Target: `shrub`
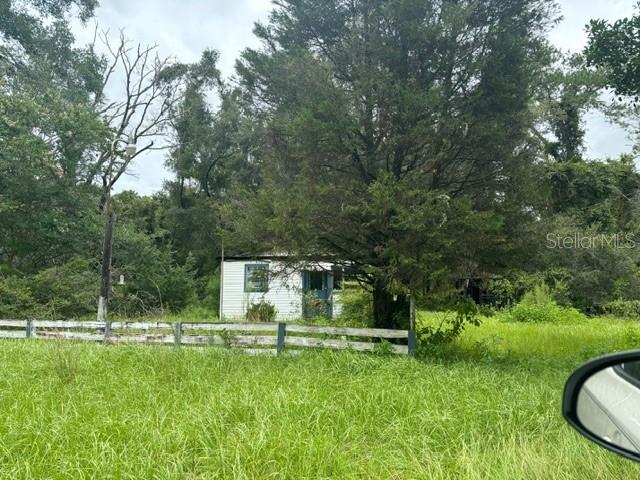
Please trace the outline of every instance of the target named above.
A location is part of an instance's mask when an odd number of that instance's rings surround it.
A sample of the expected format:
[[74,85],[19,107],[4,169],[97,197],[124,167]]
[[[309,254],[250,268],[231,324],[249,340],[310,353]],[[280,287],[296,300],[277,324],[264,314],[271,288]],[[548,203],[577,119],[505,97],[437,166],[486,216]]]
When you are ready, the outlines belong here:
[[16,276],[10,276],[0,280],[0,318],[11,319],[22,319],[36,316],[36,303],[33,297],[32,292],[26,281]]
[[619,300],[621,299],[603,304],[603,309],[605,313],[618,317],[630,319],[640,319],[640,300]]
[[545,305],[555,303],[555,301],[551,293],[550,288],[546,284],[542,283],[538,283],[530,290],[526,292],[522,299],[520,303],[528,304],[533,305]]
[[313,319],[312,323],[318,323],[316,322],[324,323],[323,320],[328,318],[329,306],[329,301],[319,298],[315,292],[311,291],[303,293],[302,300],[303,316],[307,319]]
[[203,289],[203,298],[201,302],[203,307],[217,313],[219,311],[220,301],[220,269],[218,268],[210,278],[202,278],[207,282]]
[[98,284],[99,277],[97,271],[92,268],[88,260],[80,258],[75,258],[63,264],[45,269],[34,275],[21,277],[13,276],[0,280],[0,318],[15,318],[66,319],[80,317],[95,312],[97,300]]
[[572,307],[563,307],[553,303],[541,305],[530,304],[522,302],[511,308],[508,314],[508,319],[515,322],[564,323],[575,323],[583,321],[586,317],[576,309]]
[[516,285],[512,281],[507,278],[490,279],[487,286],[487,292],[493,299],[494,306],[499,309],[506,308],[515,303],[517,294]]
[[246,320],[250,322],[274,322],[277,312],[275,306],[268,302],[263,301],[258,303],[252,303],[248,308],[246,314]]
[[[571,305],[569,288],[568,284],[570,276],[566,270],[562,269],[549,269],[544,271],[535,273],[529,273],[518,271],[511,272],[507,277],[490,279],[487,283],[487,292],[493,299],[492,305],[499,309],[503,309],[511,307],[521,301],[527,293],[542,288],[545,290],[545,295],[550,297],[560,305]],[[544,288],[545,284],[548,288]]]
[[419,355],[430,355],[431,347],[438,345],[444,345],[450,343],[458,337],[463,332],[467,325],[480,326],[480,321],[478,307],[472,300],[466,297],[453,296],[446,302],[441,305],[450,305],[448,309],[442,313],[437,325],[424,325],[418,328],[416,333],[417,337]]
[[346,286],[339,294],[338,300],[341,306],[341,312],[339,316],[339,323],[344,326],[363,327],[371,327],[373,322],[373,305],[372,294],[366,290],[360,287],[347,287]]
[[143,314],[163,314],[167,311],[176,313],[196,301],[194,262],[193,257],[188,256],[184,264],[175,264],[170,249],[158,247],[150,237],[132,229],[130,225],[126,224],[117,229],[114,250],[114,281],[121,273],[125,278],[125,285],[119,286],[114,285],[114,292],[109,306],[112,313],[123,316],[133,316]]
[[496,308],[490,305],[478,305],[478,314],[485,317],[492,317],[497,314],[496,313]]
[[572,307],[561,306],[556,303],[548,286],[544,284],[538,284],[530,291],[525,294],[521,302],[512,307],[508,312],[508,317],[509,321],[529,323],[533,322],[542,323],[577,323],[583,321],[586,317],[576,309]]
[[94,313],[96,309],[99,280],[98,272],[91,266],[89,260],[77,257],[60,266],[49,268],[38,273],[30,281],[30,287],[35,300],[40,305],[46,318],[76,318]]

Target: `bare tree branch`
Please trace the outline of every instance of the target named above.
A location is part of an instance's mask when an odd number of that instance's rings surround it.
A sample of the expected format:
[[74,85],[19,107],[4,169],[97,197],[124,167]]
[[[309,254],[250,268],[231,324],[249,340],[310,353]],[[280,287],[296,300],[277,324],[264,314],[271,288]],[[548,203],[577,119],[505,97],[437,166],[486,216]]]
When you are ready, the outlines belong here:
[[[180,79],[167,79],[162,76],[165,70],[175,65],[172,58],[160,58],[157,52],[157,45],[133,45],[121,30],[115,43],[107,30],[96,34],[96,39],[102,43],[106,52],[104,59],[105,64],[103,77],[94,100],[94,106],[111,133],[109,140],[98,155],[88,173],[90,182],[97,177],[102,179],[103,188],[110,191],[135,158],[148,151],[166,148],[158,144],[157,137],[163,134],[169,124],[172,108],[180,101],[182,89],[177,84]],[[133,154],[126,155],[126,145],[130,142],[137,143],[144,139],[148,140]],[[115,90],[119,82],[120,92],[116,98],[109,98],[109,93]],[[105,192],[105,199],[109,192]]]

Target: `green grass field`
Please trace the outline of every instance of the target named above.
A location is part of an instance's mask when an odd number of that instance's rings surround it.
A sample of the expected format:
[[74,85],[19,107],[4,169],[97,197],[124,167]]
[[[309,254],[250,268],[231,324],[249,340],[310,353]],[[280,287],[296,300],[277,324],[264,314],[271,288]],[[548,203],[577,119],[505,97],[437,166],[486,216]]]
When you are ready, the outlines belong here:
[[198,349],[151,346],[108,346],[54,342],[5,340],[0,343],[0,360],[4,371],[0,379],[0,479],[34,478],[163,479],[256,478],[469,479],[619,479],[640,477],[640,467],[588,443],[566,425],[559,412],[561,390],[566,376],[582,361],[596,354],[640,346],[640,325],[609,319],[595,319],[579,325],[536,325],[503,323],[493,317],[477,328],[470,328],[454,346],[434,351],[428,360],[346,353],[311,353],[296,357],[252,357],[215,348]]

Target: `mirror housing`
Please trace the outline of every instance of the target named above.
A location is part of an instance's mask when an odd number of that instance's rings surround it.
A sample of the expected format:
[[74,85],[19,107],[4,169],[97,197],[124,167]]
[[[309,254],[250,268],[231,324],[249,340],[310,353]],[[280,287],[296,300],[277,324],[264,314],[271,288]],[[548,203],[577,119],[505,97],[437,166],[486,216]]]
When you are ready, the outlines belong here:
[[[632,460],[640,461],[640,382],[633,376],[625,373],[622,367],[640,361],[640,349],[601,356],[591,360],[577,369],[568,379],[564,388],[562,409],[563,415],[570,425],[591,441],[607,449]],[[616,432],[615,438],[604,434],[605,430]],[[640,363],[636,363],[634,369],[640,367]]]

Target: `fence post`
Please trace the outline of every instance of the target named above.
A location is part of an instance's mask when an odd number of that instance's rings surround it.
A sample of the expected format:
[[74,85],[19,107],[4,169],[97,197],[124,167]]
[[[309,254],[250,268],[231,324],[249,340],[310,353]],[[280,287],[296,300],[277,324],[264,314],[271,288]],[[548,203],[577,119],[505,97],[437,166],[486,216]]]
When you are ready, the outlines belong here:
[[104,339],[105,343],[106,343],[111,335],[111,322],[110,320],[106,320],[105,323],[104,335]]
[[413,328],[408,331],[408,354],[411,356],[415,356],[416,344],[416,332]]
[[27,319],[26,322],[26,338],[32,338],[33,334],[33,320],[31,319]]
[[182,327],[182,323],[178,321],[179,322],[175,322],[174,327],[175,328],[174,335],[174,344],[179,347],[181,345]]
[[410,292],[409,296],[410,308],[410,330],[414,330],[415,332],[416,314],[415,301],[414,297]]
[[287,323],[281,322],[278,323],[277,337],[276,354],[279,355],[284,351],[285,344],[286,324]]

